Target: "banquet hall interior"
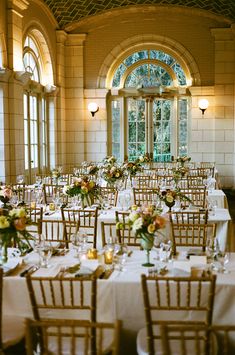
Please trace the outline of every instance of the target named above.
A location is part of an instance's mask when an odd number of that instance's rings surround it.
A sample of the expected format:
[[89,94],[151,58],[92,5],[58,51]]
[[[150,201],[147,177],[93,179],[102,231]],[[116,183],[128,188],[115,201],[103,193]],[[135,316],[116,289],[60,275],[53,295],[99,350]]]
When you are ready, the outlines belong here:
[[[172,271],[180,269],[189,279],[195,277],[195,265],[190,260],[191,273],[187,275],[190,257],[197,258],[196,266],[205,266],[201,276],[212,294],[206,322],[196,322],[202,331],[216,334],[218,325],[230,326],[233,332],[229,344],[231,354],[235,354],[235,305],[231,304],[235,289],[235,245],[233,227],[235,219],[235,0],[85,0],[0,0],[0,202],[0,242],[1,250],[0,287],[0,352],[7,354],[41,354],[39,350],[31,349],[32,328],[40,329],[25,318],[40,320],[35,298],[37,294],[31,277],[61,279],[65,277],[82,282],[87,273],[78,272],[79,268],[97,267],[92,275],[92,287],[97,294],[96,315],[91,312],[93,323],[121,321],[121,331],[115,323],[114,336],[118,341],[109,354],[157,354],[155,342],[160,342],[165,354],[174,354],[170,337],[172,329],[160,321],[161,335],[157,340],[147,318],[150,314],[147,294],[154,296],[143,273],[154,282],[161,277],[183,276]],[[144,223],[138,226],[129,217],[144,219],[146,213],[159,220],[150,222],[145,235],[155,235],[150,244],[143,236]],[[190,229],[190,245],[177,241],[175,234],[179,224]],[[193,249],[195,225],[203,227],[203,241],[197,254]],[[42,258],[42,239],[36,244],[38,236],[50,244],[50,261]],[[36,229],[31,226],[28,230],[36,239],[31,243],[24,228],[29,217],[37,224]],[[46,226],[49,221],[61,232],[55,243]],[[180,259],[182,245],[191,248],[186,261]],[[169,238],[169,243],[156,241],[165,222],[163,234]],[[76,235],[86,229],[86,245]],[[94,221],[89,235],[86,224],[88,219]],[[186,212],[180,224],[177,219],[182,211]],[[129,237],[124,236],[125,225],[128,224]],[[220,342],[218,354],[226,353]],[[66,324],[64,317],[58,327]],[[112,261],[106,259],[111,251]],[[102,274],[95,273],[102,266]],[[213,239],[213,249],[208,241]],[[25,253],[27,243],[30,253]],[[100,266],[100,254],[104,264]],[[202,191],[203,201],[198,197]],[[183,292],[186,299],[186,287]]]

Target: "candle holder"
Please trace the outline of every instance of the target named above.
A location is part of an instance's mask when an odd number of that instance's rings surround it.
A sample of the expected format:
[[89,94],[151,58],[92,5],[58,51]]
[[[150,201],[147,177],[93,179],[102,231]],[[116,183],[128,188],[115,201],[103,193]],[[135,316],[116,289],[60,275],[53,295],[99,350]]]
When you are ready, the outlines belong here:
[[110,265],[113,263],[114,251],[113,249],[107,249],[109,250],[105,250],[104,255],[104,260],[105,264]]
[[88,249],[87,254],[87,258],[91,260],[93,259],[97,259],[98,255],[97,257],[97,250],[94,248],[90,248],[92,249]]

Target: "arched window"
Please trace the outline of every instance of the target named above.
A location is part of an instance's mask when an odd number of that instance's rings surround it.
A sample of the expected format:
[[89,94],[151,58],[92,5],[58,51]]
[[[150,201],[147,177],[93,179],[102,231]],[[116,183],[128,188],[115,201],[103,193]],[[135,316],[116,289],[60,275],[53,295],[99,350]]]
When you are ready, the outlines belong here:
[[121,61],[113,72],[113,76],[111,82],[111,107],[112,117],[111,122],[112,130],[112,152],[117,158],[122,159],[127,155],[130,161],[145,153],[150,153],[155,161],[170,161],[173,156],[187,154],[188,150],[188,110],[187,83],[189,82],[183,66],[175,57],[161,49],[150,48],[136,51],[129,55]]
[[45,93],[43,78],[45,77],[43,61],[43,47],[39,45],[41,40],[45,48],[45,40],[41,33],[37,30],[28,33],[24,41],[23,56],[23,62],[25,70],[33,75],[31,77],[31,82],[29,86],[25,88],[24,97],[24,136],[25,158],[25,171],[28,176],[29,181],[33,181],[34,175],[40,172],[48,170],[49,164],[49,143],[48,119],[49,121],[48,99]]

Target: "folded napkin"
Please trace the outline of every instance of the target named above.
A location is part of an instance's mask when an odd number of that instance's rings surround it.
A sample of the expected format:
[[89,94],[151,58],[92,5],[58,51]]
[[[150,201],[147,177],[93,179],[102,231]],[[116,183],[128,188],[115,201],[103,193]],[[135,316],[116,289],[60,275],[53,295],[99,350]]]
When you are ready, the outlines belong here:
[[61,265],[53,265],[46,268],[40,268],[35,272],[33,273],[33,277],[56,277],[59,273],[61,270]]

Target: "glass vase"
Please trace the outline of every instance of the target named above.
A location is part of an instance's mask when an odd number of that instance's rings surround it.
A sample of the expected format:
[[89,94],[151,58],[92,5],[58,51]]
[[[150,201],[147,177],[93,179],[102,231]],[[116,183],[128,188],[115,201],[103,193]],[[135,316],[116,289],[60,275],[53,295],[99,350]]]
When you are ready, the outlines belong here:
[[7,263],[8,259],[8,249],[7,244],[3,244],[2,247],[2,261],[3,265],[5,263]]
[[150,234],[146,233],[142,233],[141,236],[141,244],[142,248],[146,251],[146,262],[141,266],[150,267],[154,266],[154,264],[150,262],[150,252],[153,246],[154,242],[154,236]]

